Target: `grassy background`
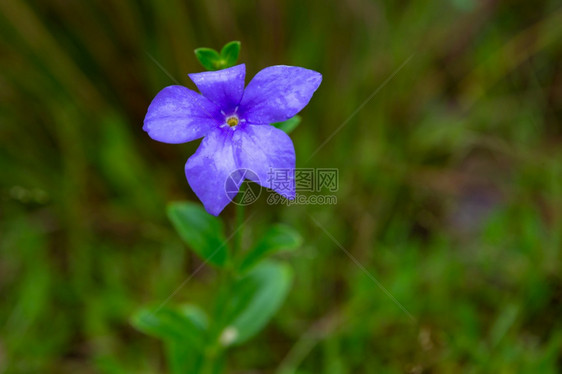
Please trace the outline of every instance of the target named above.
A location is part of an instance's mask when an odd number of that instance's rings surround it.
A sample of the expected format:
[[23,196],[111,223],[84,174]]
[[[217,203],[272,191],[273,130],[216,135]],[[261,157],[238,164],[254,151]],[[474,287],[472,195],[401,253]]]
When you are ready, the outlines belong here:
[[[149,102],[160,89],[174,83],[152,59],[182,84],[194,89],[186,73],[201,71],[192,49],[204,46],[219,48],[229,40],[240,40],[249,78],[265,66],[279,64],[299,65],[322,72],[325,80],[303,114],[303,124],[293,133],[298,167],[336,167],[341,171],[337,206],[268,207],[263,199],[248,210],[255,212],[245,239],[248,244],[271,221],[289,222],[303,234],[306,244],[290,259],[296,271],[296,282],[286,303],[265,332],[230,355],[229,373],[513,373],[562,372],[562,9],[557,1],[499,1],[453,0],[432,2],[291,0],[119,1],[8,0],[0,3],[0,373],[163,373],[167,371],[159,342],[134,330],[127,321],[136,308],[165,300],[200,263],[179,241],[165,215],[165,203],[174,200],[196,200],[183,176],[183,165],[199,142],[173,146],[154,142],[140,129]],[[171,300],[207,303],[214,273],[206,268]],[[408,310],[414,322],[313,222],[317,221]],[[348,122],[349,116],[410,57],[409,62]],[[230,205],[221,216],[231,222],[235,211]],[[314,153],[337,130],[337,135]]]

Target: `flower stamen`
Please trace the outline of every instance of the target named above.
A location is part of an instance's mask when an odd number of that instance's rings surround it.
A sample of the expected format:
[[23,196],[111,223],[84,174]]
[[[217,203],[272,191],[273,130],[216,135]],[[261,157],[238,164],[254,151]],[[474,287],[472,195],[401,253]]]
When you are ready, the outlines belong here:
[[237,116],[231,116],[226,119],[226,123],[231,127],[234,127],[238,125],[239,121],[239,120]]

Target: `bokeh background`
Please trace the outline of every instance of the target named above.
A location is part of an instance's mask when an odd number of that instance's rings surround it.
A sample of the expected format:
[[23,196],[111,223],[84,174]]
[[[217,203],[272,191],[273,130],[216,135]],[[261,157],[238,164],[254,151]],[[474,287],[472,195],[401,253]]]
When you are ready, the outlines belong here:
[[[196,200],[183,175],[183,165],[199,144],[169,145],[154,142],[141,130],[144,114],[155,93],[175,80],[194,89],[186,74],[201,71],[192,51],[198,47],[219,48],[229,40],[240,40],[249,78],[264,67],[277,64],[298,65],[322,72],[324,82],[302,114],[303,122],[292,134],[297,153],[297,166],[339,168],[338,204],[326,206],[268,206],[263,198],[246,211],[255,212],[244,240],[249,243],[272,221],[290,223],[302,233],[305,245],[289,257],[297,276],[287,301],[266,330],[247,344],[230,352],[229,373],[561,373],[562,369],[562,5],[558,1],[441,0],[437,1],[216,0],[188,1],[0,0],[0,373],[165,373],[167,369],[160,342],[135,330],[128,320],[137,308],[163,302],[201,262],[182,244],[164,214],[168,201]],[[215,277],[214,270],[205,268],[172,298],[171,304],[189,301],[207,304]],[[413,321],[314,221],[318,222],[414,317]],[[233,205],[221,217],[232,223]]]

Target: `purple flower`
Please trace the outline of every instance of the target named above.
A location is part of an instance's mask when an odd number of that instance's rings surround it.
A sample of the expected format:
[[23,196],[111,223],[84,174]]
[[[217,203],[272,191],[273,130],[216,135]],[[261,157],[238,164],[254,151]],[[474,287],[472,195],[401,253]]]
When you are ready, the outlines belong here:
[[[266,68],[260,71],[245,88],[245,65],[241,64],[224,70],[198,73],[188,75],[202,94],[178,85],[166,87],[158,93],[148,108],[143,129],[155,140],[167,143],[183,143],[204,137],[196,153],[189,158],[185,166],[185,171],[188,182],[209,213],[217,216],[231,200],[225,188],[225,182],[233,183],[233,174],[236,191],[245,177],[265,187],[272,188],[287,199],[295,199],[294,179],[278,187],[268,184],[268,173],[273,169],[295,169],[295,151],[291,140],[287,134],[271,125],[271,123],[284,121],[292,117],[305,107],[320,84],[322,77],[320,73],[305,68],[279,65]],[[237,174],[241,170],[251,170],[247,173]]]

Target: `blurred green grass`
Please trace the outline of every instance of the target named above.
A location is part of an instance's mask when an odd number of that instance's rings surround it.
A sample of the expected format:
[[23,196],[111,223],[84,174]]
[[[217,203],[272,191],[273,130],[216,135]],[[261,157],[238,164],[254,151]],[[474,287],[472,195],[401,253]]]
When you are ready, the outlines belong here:
[[[153,57],[178,81],[194,89],[186,73],[200,71],[192,50],[204,46],[218,48],[230,40],[240,40],[249,78],[268,64],[299,65],[322,72],[322,86],[303,113],[303,124],[293,133],[299,167],[337,167],[341,171],[337,206],[268,207],[263,200],[249,208],[256,212],[246,239],[264,231],[264,221],[287,221],[304,235],[305,245],[292,259],[297,279],[288,301],[265,333],[232,353],[228,372],[301,373],[403,373],[502,372],[555,373],[562,371],[562,127],[562,9],[557,1],[474,1],[402,2],[357,0],[339,1],[154,1],[30,1],[0,1],[0,251],[0,371],[7,373],[165,373],[160,343],[132,329],[127,320],[139,306],[164,301],[199,263],[178,240],[164,214],[167,201],[195,198],[183,177],[183,164],[198,144],[171,146],[151,141],[141,129],[146,108],[157,91],[174,82],[152,61]],[[171,300],[205,302],[214,275],[208,268]],[[310,218],[316,219],[416,318],[414,322],[358,268]],[[314,153],[367,97],[413,54],[411,61],[321,149]],[[222,216],[234,218],[231,206]]]

